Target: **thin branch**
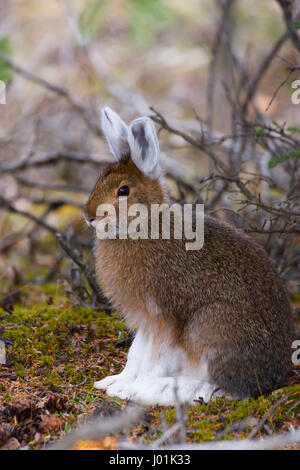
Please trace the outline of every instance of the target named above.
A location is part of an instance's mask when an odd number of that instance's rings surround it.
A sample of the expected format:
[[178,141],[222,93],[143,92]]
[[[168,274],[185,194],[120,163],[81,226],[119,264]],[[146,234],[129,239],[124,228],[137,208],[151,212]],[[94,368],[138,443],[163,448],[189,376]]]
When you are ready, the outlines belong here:
[[295,3],[291,0],[277,0],[282,9],[287,31],[290,37],[291,38],[296,49],[300,52],[300,37],[299,37],[295,28],[293,14],[293,3]]
[[12,173],[33,167],[39,167],[47,165],[55,164],[60,161],[68,161],[76,163],[88,163],[93,164],[99,166],[106,165],[112,163],[112,159],[104,159],[101,157],[96,157],[81,153],[74,152],[60,151],[48,153],[37,158],[28,160],[27,158],[24,160],[8,166],[0,166],[0,171],[8,173]]
[[27,70],[21,66],[17,64],[11,59],[6,56],[0,51],[0,59],[16,73],[26,79],[64,98],[72,107],[75,111],[82,115],[83,118],[91,130],[99,137],[103,137],[102,131],[100,125],[98,121],[91,113],[86,106],[85,106],[76,99],[68,89],[59,85],[53,84],[47,80]]
[[221,17],[217,26],[217,30],[214,41],[211,53],[211,59],[209,69],[209,76],[207,90],[206,113],[206,121],[208,128],[209,133],[211,128],[212,123],[214,104],[214,95],[216,80],[217,59],[221,48],[224,35],[228,29],[228,25],[230,18],[232,7],[235,0],[226,0],[220,2],[221,10]]
[[70,450],[79,441],[93,439],[98,439],[121,430],[123,431],[129,428],[141,420],[143,415],[143,409],[139,407],[135,406],[128,408],[123,412],[115,416],[97,420],[91,423],[86,423],[81,425],[74,431],[61,439],[55,444],[47,449],[51,450]]
[[214,153],[210,150],[199,140],[194,139],[193,137],[185,133],[179,129],[172,127],[160,113],[152,107],[149,109],[155,113],[155,115],[150,116],[152,120],[160,125],[164,129],[172,133],[181,137],[186,141],[195,147],[196,147],[202,151],[212,159],[216,166],[225,169],[225,166],[222,161],[218,159]]
[[[68,240],[66,234],[61,232],[57,232],[56,236],[63,250],[72,260],[79,268],[83,273],[87,280],[95,296],[100,308],[107,310],[107,302],[100,287],[95,278],[95,273],[91,270],[91,266],[86,263],[82,255],[79,250],[76,246],[76,239],[72,247]],[[108,310],[112,310],[110,308]]]
[[272,47],[270,51],[263,57],[254,77],[251,83],[249,84],[246,96],[243,103],[241,107],[241,115],[246,112],[247,107],[253,98],[264,76],[273,60],[276,56],[283,45],[289,37],[289,33],[285,31],[282,35]]
[[11,212],[27,218],[34,222],[43,228],[49,231],[53,234],[55,235],[59,232],[58,229],[49,224],[40,218],[34,215],[29,212],[17,209],[12,205],[10,201],[5,198],[1,195],[0,196],[0,208],[2,207]]

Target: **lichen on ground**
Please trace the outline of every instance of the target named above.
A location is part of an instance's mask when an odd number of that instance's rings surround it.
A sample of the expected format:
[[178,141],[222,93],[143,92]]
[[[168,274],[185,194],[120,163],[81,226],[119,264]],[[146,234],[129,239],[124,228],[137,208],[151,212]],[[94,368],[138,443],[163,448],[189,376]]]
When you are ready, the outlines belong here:
[[[0,336],[14,343],[6,346],[10,365],[0,367],[0,448],[17,448],[28,446],[34,449],[43,448],[72,429],[79,423],[91,417],[111,415],[128,406],[128,402],[108,397],[93,387],[94,380],[121,372],[126,360],[126,349],[122,344],[129,333],[123,321],[114,312],[110,315],[90,308],[74,306],[60,285],[55,283],[42,286],[26,286],[20,301],[10,313],[0,308]],[[257,436],[286,430],[291,426],[300,427],[300,381],[296,378],[289,386],[257,399],[233,400],[226,398],[218,398],[207,404],[200,402],[188,408],[186,423],[187,431],[186,436],[187,442],[199,442],[221,439],[245,438],[257,427]],[[130,431],[130,439],[134,441],[141,438],[146,444],[161,436],[165,426],[173,424],[177,418],[173,407],[150,407],[145,410],[145,419]],[[263,417],[267,417],[263,425],[258,425]]]

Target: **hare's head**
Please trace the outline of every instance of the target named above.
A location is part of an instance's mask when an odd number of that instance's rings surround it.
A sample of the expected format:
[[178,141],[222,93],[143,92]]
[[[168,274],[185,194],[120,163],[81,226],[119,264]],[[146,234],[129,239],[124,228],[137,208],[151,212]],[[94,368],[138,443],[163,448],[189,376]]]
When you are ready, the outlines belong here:
[[111,204],[118,212],[118,204],[120,196],[126,196],[128,206],[137,203],[143,204],[149,207],[151,203],[161,204],[166,201],[165,191],[161,183],[160,152],[155,127],[151,119],[144,117],[135,119],[128,127],[114,111],[106,106],[102,111],[102,130],[110,149],[117,162],[110,165],[100,176],[84,208],[84,214],[88,224],[94,226],[96,221],[97,209],[100,204]]

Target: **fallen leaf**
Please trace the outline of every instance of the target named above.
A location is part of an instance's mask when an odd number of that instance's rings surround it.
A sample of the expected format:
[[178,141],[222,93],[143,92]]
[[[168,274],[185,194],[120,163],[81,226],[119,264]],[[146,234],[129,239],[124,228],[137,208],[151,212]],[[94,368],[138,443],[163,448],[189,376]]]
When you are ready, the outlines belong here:
[[53,416],[44,415],[39,425],[39,431],[43,433],[49,433],[53,431],[58,431],[64,423],[64,422],[61,418]]
[[114,450],[118,449],[118,441],[116,438],[112,437],[107,437],[101,440],[82,440],[77,442],[72,448],[72,450]]

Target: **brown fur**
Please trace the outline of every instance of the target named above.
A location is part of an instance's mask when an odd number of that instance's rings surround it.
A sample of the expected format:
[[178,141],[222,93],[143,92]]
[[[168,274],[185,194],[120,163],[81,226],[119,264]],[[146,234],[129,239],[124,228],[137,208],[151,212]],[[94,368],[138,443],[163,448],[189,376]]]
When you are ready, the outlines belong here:
[[[115,306],[127,319],[131,327],[142,328],[155,336],[158,341],[166,336],[172,338],[173,344],[182,347],[192,362],[199,361],[203,353],[209,358],[209,371],[212,382],[226,392],[239,397],[254,396],[271,390],[285,383],[290,370],[293,334],[291,310],[285,291],[263,248],[243,233],[228,224],[206,215],[203,249],[195,251],[185,251],[185,240],[118,240],[97,240],[96,257],[96,269],[98,281]],[[161,183],[144,176],[127,157],[107,169],[100,177],[85,207],[85,214],[88,219],[95,218],[98,205],[104,203],[118,204],[117,191],[119,187],[126,184],[131,188],[127,206],[136,202],[147,204],[168,202],[168,195]]]

